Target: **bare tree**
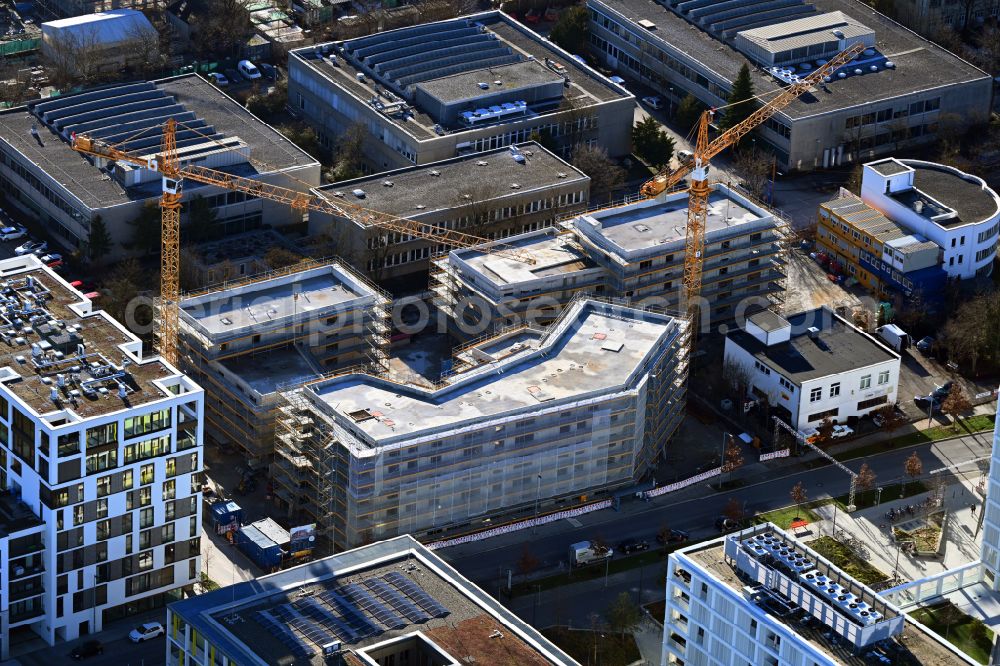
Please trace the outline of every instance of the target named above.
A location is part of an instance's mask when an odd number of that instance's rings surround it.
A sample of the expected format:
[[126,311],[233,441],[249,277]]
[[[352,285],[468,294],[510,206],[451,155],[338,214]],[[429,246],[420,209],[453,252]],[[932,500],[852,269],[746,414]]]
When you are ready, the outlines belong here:
[[722,467],[722,472],[731,476],[732,471],[741,467],[744,463],[744,458],[741,447],[735,437],[729,434],[727,445],[724,452]]
[[606,150],[599,146],[588,146],[584,144],[576,144],[573,150],[572,164],[591,178],[591,195],[596,198],[610,195],[624,185],[625,172],[609,158]]
[[733,168],[743,185],[752,196],[759,200],[765,200],[767,193],[767,189],[772,171],[773,155],[755,147],[748,148],[744,146],[735,151],[733,159]]
[[192,21],[195,48],[204,56],[219,55],[228,56],[235,55],[236,47],[253,34],[253,28],[248,11],[241,0],[214,0],[210,4],[210,10],[197,15]]
[[799,505],[808,500],[807,493],[802,481],[798,481],[792,488],[789,494],[794,505]]
[[751,381],[753,374],[749,365],[740,362],[731,357],[724,359],[721,371],[722,380],[727,389],[731,390],[737,399],[739,407],[741,410],[751,386]]
[[855,482],[856,488],[859,492],[863,493],[874,488],[877,480],[876,474],[871,469],[867,463],[864,463],[858,472]]
[[877,410],[876,415],[880,422],[879,427],[886,432],[891,432],[905,425],[908,421],[905,415],[898,409],[896,405],[887,405]]
[[817,429],[818,433],[816,440],[816,444],[823,444],[829,442],[832,438],[834,422],[828,417],[821,421]]
[[43,46],[43,54],[54,82],[61,85],[77,82],[92,83],[97,79],[102,62],[108,55],[108,50],[103,46],[99,31],[93,27],[80,27],[73,31],[66,30],[46,37]]
[[356,178],[362,176],[363,154],[363,146],[368,135],[368,131],[363,123],[357,122],[347,127],[338,139],[335,151],[333,167],[327,173],[328,179],[333,182]]
[[953,431],[957,431],[959,426],[959,415],[966,413],[972,409],[972,405],[959,382],[955,381],[952,386],[947,396],[942,403],[941,408],[942,412],[952,417],[952,427]]
[[123,59],[126,63],[134,67],[144,76],[152,75],[161,69],[165,61],[161,53],[161,39],[159,33],[154,29],[150,29],[140,24],[132,24],[126,31],[126,38],[120,47],[125,53]]
[[745,517],[745,514],[743,505],[737,498],[730,498],[727,502],[722,511],[722,515],[737,524],[741,524]]
[[911,481],[916,480],[922,473],[923,468],[921,459],[915,451],[904,461],[904,471]]

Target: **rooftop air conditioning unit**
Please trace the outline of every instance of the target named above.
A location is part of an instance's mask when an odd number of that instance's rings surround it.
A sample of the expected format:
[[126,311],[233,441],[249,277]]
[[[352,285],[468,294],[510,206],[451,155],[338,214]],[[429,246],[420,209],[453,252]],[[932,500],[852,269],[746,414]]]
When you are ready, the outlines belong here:
[[808,328],[807,331],[811,339],[817,339],[820,333],[820,329],[814,326]]

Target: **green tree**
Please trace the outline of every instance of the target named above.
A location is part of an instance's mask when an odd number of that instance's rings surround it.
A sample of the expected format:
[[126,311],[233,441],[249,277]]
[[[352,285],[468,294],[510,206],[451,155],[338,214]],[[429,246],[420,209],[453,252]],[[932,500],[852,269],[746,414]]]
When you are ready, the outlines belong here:
[[86,251],[88,260],[97,265],[110,252],[112,245],[112,239],[101,216],[97,215],[92,219],[86,243]]
[[255,115],[269,121],[273,119],[284,111],[287,104],[287,81],[283,79],[275,84],[273,92],[269,94],[265,91],[261,92],[256,92],[248,97],[246,104],[247,109]]
[[632,129],[632,140],[634,152],[644,161],[659,170],[668,165],[673,154],[674,148],[674,141],[662,128],[657,120],[648,115],[645,120],[636,123]]
[[623,636],[634,629],[640,622],[643,614],[629,592],[623,590],[615,599],[606,610],[606,618],[609,628]]
[[131,239],[126,247],[140,251],[145,255],[153,254],[159,250],[161,245],[161,211],[156,201],[147,201],[135,218],[128,223],[133,229]]
[[589,40],[589,12],[585,5],[580,4],[572,7],[564,11],[551,30],[549,38],[564,49],[574,54],[582,54],[586,51]]
[[676,122],[685,133],[695,127],[701,115],[705,110],[705,106],[693,95],[689,93],[681,101],[677,107],[674,116]]
[[300,123],[288,124],[279,126],[278,130],[295,145],[316,159],[320,159],[322,151],[316,133],[312,128]]
[[729,96],[723,117],[717,121],[721,129],[728,129],[737,125],[751,115],[756,109],[758,105],[754,97],[753,86],[748,65],[744,63],[735,80]]

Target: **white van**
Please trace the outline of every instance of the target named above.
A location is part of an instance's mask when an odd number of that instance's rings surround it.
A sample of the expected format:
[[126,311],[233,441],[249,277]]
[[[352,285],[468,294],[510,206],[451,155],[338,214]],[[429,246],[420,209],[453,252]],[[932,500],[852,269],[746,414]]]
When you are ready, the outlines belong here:
[[694,157],[693,152],[686,150],[679,150],[676,154],[678,161],[683,165],[693,161]]
[[261,74],[258,68],[249,60],[240,60],[237,67],[240,74],[249,80],[259,79],[261,78]]

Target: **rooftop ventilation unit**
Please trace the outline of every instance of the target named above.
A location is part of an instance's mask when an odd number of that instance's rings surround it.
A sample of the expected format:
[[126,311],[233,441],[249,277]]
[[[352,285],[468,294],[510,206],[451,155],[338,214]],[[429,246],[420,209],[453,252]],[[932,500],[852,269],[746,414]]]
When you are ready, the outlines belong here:
[[440,171],[436,170],[431,170],[429,173],[431,176],[438,177],[441,175]]
[[477,167],[478,166],[487,166],[488,164],[488,162],[484,160],[480,160],[476,162]]
[[637,22],[639,26],[649,31],[656,30],[656,24],[646,19],[642,19]]
[[807,329],[808,334],[811,339],[817,339],[820,333],[820,329],[814,326]]
[[386,180],[382,182],[382,186],[391,188],[395,184],[390,180]]
[[519,183],[512,183],[510,187],[510,189],[517,190],[521,187]]

